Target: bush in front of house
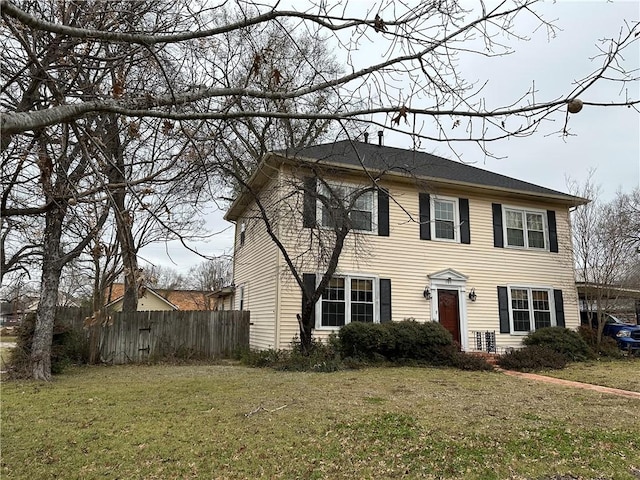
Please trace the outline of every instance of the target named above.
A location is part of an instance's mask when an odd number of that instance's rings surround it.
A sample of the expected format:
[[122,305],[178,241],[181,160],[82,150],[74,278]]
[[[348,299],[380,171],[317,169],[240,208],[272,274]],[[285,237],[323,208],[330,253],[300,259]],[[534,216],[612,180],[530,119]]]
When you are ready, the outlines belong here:
[[535,345],[530,345],[520,349],[514,350],[506,353],[498,357],[497,362],[499,366],[505,369],[525,372],[529,372],[552,369],[562,369],[567,365],[568,361],[565,355],[545,346]]
[[385,352],[389,351],[391,342],[388,329],[384,328],[384,324],[380,324],[357,322],[353,322],[341,328],[338,334],[338,346],[340,353],[343,358],[349,358],[358,359],[362,361],[375,362],[383,361],[386,359]]
[[547,348],[556,352],[562,355],[569,361],[584,361],[594,357],[593,352],[578,332],[562,327],[545,327],[537,330],[528,334],[523,340],[523,345],[528,346],[538,346]]
[[[67,367],[74,364],[83,364],[88,362],[89,354],[89,348],[88,343],[82,333],[74,330],[67,324],[60,322],[56,319],[54,323],[51,353],[51,370],[53,374],[59,374]],[[36,314],[32,313],[26,316],[16,330],[16,346],[12,351],[8,363],[8,369],[12,377],[30,377],[30,372],[28,371],[35,328]]]
[[451,334],[441,325],[435,322],[420,323],[413,320],[406,320],[399,322],[390,322],[378,324],[353,322],[341,328],[338,337],[342,358],[351,358],[369,361],[380,361],[401,362],[414,361],[436,365],[453,365],[453,360],[456,351]]
[[622,351],[618,347],[617,342],[611,337],[603,335],[599,345],[597,341],[597,331],[589,326],[587,325],[582,325],[578,327],[578,333],[580,336],[587,344],[595,356],[616,359],[621,358],[624,356]]
[[376,365],[426,365],[449,366],[465,370],[483,371],[494,370],[492,366],[483,358],[457,351],[451,335],[441,324],[434,322],[420,323],[413,320],[406,320],[401,322],[389,322],[381,324],[353,322],[341,328],[337,335],[331,335],[327,341],[314,340],[310,352],[303,353],[299,340],[295,339],[288,350],[251,350],[243,352],[240,357],[241,362],[247,365],[257,367],[268,367],[278,370],[328,372],[345,369],[356,369]]
[[243,352],[240,358],[241,362],[247,365],[255,367],[268,367],[276,370],[287,371],[302,371],[331,372],[339,370],[343,368],[337,346],[335,336],[331,336],[328,342],[324,342],[317,340],[313,340],[310,351],[306,354],[303,353],[300,341],[295,337],[291,344],[291,349],[285,350],[268,349],[266,350],[250,350]]

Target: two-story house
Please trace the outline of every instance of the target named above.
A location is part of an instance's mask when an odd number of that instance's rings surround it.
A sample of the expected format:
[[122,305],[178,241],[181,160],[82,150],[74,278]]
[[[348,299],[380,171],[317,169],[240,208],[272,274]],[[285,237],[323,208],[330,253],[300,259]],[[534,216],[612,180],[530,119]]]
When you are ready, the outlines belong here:
[[290,272],[293,266],[307,285],[318,284],[331,251],[331,230],[336,220],[323,191],[341,192],[353,228],[345,241],[335,274],[314,308],[314,338],[323,338],[351,321],[382,322],[410,319],[441,322],[465,350],[518,347],[526,333],[547,326],[578,327],[579,317],[571,244],[569,209],[587,200],[429,154],[356,141],[341,141],[301,149],[269,153],[247,183],[248,187],[232,204],[225,218],[236,223],[234,263],[235,308],[251,311],[251,346],[257,348],[286,348],[298,333],[297,315],[301,310],[303,293]]

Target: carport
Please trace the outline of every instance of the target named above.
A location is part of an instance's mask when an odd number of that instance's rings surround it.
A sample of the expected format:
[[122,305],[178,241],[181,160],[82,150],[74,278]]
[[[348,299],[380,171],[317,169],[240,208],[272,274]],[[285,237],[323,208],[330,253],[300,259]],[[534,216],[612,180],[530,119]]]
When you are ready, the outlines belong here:
[[601,298],[605,302],[604,310],[622,320],[640,325],[640,289],[611,285],[602,285],[585,282],[576,282],[576,288],[578,293],[580,308],[581,311],[592,310],[596,298]]

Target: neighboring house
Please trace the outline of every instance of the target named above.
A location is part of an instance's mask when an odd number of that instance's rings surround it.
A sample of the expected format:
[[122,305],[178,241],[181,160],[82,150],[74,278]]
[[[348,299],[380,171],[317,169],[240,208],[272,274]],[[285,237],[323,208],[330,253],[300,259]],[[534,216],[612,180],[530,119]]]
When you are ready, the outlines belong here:
[[[349,217],[360,230],[350,232],[331,283],[315,307],[315,338],[323,338],[351,321],[384,322],[412,318],[422,322],[439,321],[449,330],[464,350],[488,349],[501,351],[508,347],[518,347],[527,332],[546,326],[578,327],[579,317],[571,243],[569,209],[587,200],[425,153],[360,142],[342,141],[290,151],[267,154],[247,184],[269,212],[271,227],[289,253],[306,285],[317,285],[323,271],[318,240],[330,225],[331,211],[310,193],[322,194],[325,182],[347,193],[359,186],[372,186],[371,190],[354,202]],[[224,218],[236,224],[234,263],[235,308],[251,310],[251,346],[257,348],[286,348],[298,333],[296,314],[301,311],[302,294],[276,244],[270,239],[253,196],[246,191],[235,200]]]
[[211,310],[217,311],[232,310],[234,305],[234,300],[235,286],[227,286],[214,291],[209,294],[211,305]]
[[[20,300],[16,300],[9,302],[2,302],[0,305],[0,326],[19,326],[27,315],[36,312],[39,304],[39,298],[34,296],[25,296]],[[80,302],[76,299],[60,291],[58,295],[57,307],[80,307]]]
[[[138,311],[179,310],[211,310],[211,302],[209,297],[212,292],[207,291],[189,290],[178,290],[156,289],[144,286],[139,289],[138,306]],[[124,285],[121,283],[114,283],[107,291],[105,296],[108,308],[117,311],[121,311],[123,303]]]
[[24,316],[28,313],[20,301],[4,301],[0,303],[0,326],[8,326],[6,327],[21,325]]

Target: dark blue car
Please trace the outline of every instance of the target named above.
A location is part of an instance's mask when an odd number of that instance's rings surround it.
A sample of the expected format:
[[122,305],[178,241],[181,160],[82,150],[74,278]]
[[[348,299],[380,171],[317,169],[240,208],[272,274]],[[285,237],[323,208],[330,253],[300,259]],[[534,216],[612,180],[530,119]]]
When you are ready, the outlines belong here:
[[[612,338],[616,341],[619,348],[626,351],[640,352],[640,326],[625,323],[613,316],[605,313],[605,322],[603,334]],[[597,328],[597,313],[582,311],[581,314],[581,324],[586,325],[591,324],[593,328]]]

